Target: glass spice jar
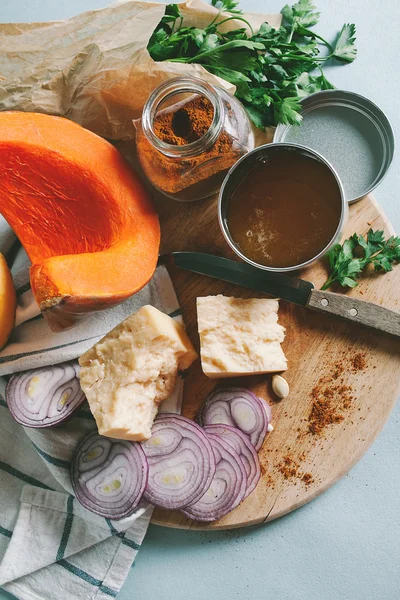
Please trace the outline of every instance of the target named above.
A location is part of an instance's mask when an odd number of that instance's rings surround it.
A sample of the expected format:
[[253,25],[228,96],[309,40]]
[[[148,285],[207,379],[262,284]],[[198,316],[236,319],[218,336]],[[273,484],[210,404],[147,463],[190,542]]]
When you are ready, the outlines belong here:
[[[194,77],[179,77],[164,82],[151,93],[144,107],[141,119],[135,120],[137,155],[144,172],[154,187],[164,194],[178,201],[192,201],[205,198],[217,192],[228,170],[239,158],[254,148],[254,134],[245,110],[241,103],[223,89]],[[185,100],[176,102],[177,97],[185,95]]]

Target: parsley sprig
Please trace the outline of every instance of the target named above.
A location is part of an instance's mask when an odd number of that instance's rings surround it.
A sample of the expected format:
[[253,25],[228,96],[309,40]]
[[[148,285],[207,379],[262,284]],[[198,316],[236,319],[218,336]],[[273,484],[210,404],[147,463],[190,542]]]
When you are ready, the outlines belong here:
[[[256,33],[244,18],[236,0],[212,0],[212,4],[219,9],[218,14],[205,29],[186,27],[178,5],[174,4],[167,5],[165,14],[149,40],[148,51],[154,60],[202,64],[208,71],[236,85],[236,95],[245,106],[252,121],[260,128],[280,123],[289,124],[301,123],[300,102],[303,97],[315,92],[334,88],[324,75],[322,67],[329,59],[345,63],[351,63],[356,57],[355,38],[355,27],[352,23],[343,26],[334,44],[328,42],[310,28],[318,23],[319,14],[310,0],[300,0],[292,6],[287,5],[282,9],[283,21],[281,28],[275,29],[265,22]],[[221,25],[233,19],[243,23],[243,27],[227,32],[221,31]]]
[[394,264],[400,262],[400,237],[392,236],[387,240],[385,240],[383,231],[375,231],[371,228],[365,237],[358,234],[354,234],[342,244],[336,244],[329,253],[328,255],[331,272],[330,276],[321,289],[326,290],[335,282],[339,283],[342,287],[348,287],[352,288],[358,285],[357,279],[366,266],[372,264],[376,272],[387,272],[392,270]]

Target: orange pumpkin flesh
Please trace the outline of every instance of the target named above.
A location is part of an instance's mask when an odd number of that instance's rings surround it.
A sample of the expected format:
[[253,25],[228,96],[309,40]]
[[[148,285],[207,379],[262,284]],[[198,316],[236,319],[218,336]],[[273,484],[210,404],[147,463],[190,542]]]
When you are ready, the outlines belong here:
[[32,262],[30,274],[32,290],[39,305],[54,331],[70,327],[88,313],[115,305],[140,290],[152,277],[157,262],[160,236],[158,219],[148,195],[123,158],[111,144],[67,119],[34,113],[0,112],[0,211],[18,236]]
[[14,325],[16,309],[16,294],[11,273],[4,257],[0,252],[0,349],[5,345]]

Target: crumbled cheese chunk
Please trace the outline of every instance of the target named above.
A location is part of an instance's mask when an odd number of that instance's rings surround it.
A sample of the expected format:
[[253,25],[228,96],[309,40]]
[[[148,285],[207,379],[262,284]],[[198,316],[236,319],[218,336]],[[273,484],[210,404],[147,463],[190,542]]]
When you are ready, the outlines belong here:
[[152,425],[160,402],[168,398],[174,387],[178,371],[187,369],[196,358],[196,353],[182,325],[152,306],[143,306],[134,314],[122,322],[80,357],[80,382],[98,426],[99,433],[109,437],[139,441],[150,438]]
[[280,344],[284,339],[284,328],[278,322],[278,312],[279,304],[278,300],[262,299],[238,299],[220,295],[197,298],[197,314],[201,348],[200,352],[203,371],[210,379],[287,370],[287,361]]

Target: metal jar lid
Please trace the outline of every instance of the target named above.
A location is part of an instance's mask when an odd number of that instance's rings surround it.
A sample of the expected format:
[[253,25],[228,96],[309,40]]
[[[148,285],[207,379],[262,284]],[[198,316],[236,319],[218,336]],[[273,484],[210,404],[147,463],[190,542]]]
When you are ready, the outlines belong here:
[[350,203],[359,200],[377,187],[386,174],[392,161],[394,152],[394,135],[391,125],[384,113],[376,105],[366,98],[356,93],[339,90],[328,90],[310,95],[302,101],[302,110],[303,120],[301,126],[280,124],[275,131],[274,142],[286,142],[300,144],[318,152],[334,166],[342,182],[346,199]]

